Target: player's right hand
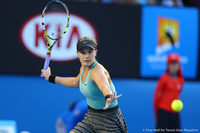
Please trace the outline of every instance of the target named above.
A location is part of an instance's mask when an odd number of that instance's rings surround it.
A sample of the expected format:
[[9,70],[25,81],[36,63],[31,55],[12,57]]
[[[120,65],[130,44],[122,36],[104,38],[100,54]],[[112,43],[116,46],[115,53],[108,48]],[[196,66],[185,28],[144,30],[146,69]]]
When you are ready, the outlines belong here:
[[45,76],[45,80],[48,80],[50,75],[51,75],[51,70],[49,66],[47,70],[42,69],[41,72],[41,78],[43,74],[44,78]]

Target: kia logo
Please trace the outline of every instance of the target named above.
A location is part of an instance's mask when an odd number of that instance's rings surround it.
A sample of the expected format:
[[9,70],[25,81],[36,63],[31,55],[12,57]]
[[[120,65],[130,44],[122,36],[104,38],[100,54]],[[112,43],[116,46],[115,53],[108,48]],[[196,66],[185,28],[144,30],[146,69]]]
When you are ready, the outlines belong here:
[[[70,13],[70,24],[66,34],[65,34],[61,40],[59,40],[53,48],[51,54],[51,61],[69,61],[76,60],[78,57],[76,53],[76,44],[79,38],[85,36],[90,36],[96,39],[97,41],[97,33],[95,28],[89,21],[82,17],[72,13]],[[30,53],[40,58],[45,59],[46,54],[47,50],[47,44],[44,35],[41,22],[42,20],[41,14],[36,14],[38,15],[33,16],[30,18],[21,26],[20,31],[20,37],[21,43],[26,50]],[[47,22],[49,27],[54,24],[50,23],[52,22]],[[58,26],[60,26],[59,21],[57,25]],[[53,15],[55,14],[51,14],[49,15]]]

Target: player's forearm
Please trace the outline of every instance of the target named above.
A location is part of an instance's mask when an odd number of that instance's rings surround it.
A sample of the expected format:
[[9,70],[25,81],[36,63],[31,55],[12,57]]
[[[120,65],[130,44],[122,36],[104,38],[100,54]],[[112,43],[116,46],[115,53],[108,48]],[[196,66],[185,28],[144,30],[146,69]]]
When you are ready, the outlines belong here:
[[56,76],[55,80],[55,84],[56,83],[69,87],[75,88],[79,88],[79,87],[76,81],[76,77],[60,77]]

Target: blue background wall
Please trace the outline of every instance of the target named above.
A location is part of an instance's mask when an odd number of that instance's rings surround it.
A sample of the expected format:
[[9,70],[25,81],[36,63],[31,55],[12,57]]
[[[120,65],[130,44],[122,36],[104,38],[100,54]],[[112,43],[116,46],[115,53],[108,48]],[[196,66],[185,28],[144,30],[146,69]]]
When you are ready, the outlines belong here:
[[[0,78],[0,120],[16,120],[18,129],[19,132],[23,130],[29,131],[32,133],[55,133],[55,124],[57,117],[61,113],[69,107],[70,103],[78,99],[83,98],[82,94],[80,93],[78,89],[69,88],[59,85],[55,84],[51,84],[38,76],[2,75],[1,73]],[[129,133],[140,133],[144,129],[154,129],[155,122],[153,119],[153,103],[152,105],[154,91],[157,81],[155,80],[122,79],[113,78],[113,81],[119,94],[122,93],[123,95],[118,101],[123,114],[127,122],[128,130]],[[181,121],[183,129],[197,129],[200,131],[200,82],[186,82],[182,93],[181,98],[184,104],[184,107],[181,113]]]

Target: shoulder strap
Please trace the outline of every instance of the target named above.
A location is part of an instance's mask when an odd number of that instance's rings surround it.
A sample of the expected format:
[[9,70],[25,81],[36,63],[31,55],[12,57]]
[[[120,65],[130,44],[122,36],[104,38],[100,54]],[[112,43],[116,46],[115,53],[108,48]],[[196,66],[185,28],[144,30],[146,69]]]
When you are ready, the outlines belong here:
[[92,70],[96,64],[99,64],[97,63],[99,62],[95,61],[92,66],[90,70]]

